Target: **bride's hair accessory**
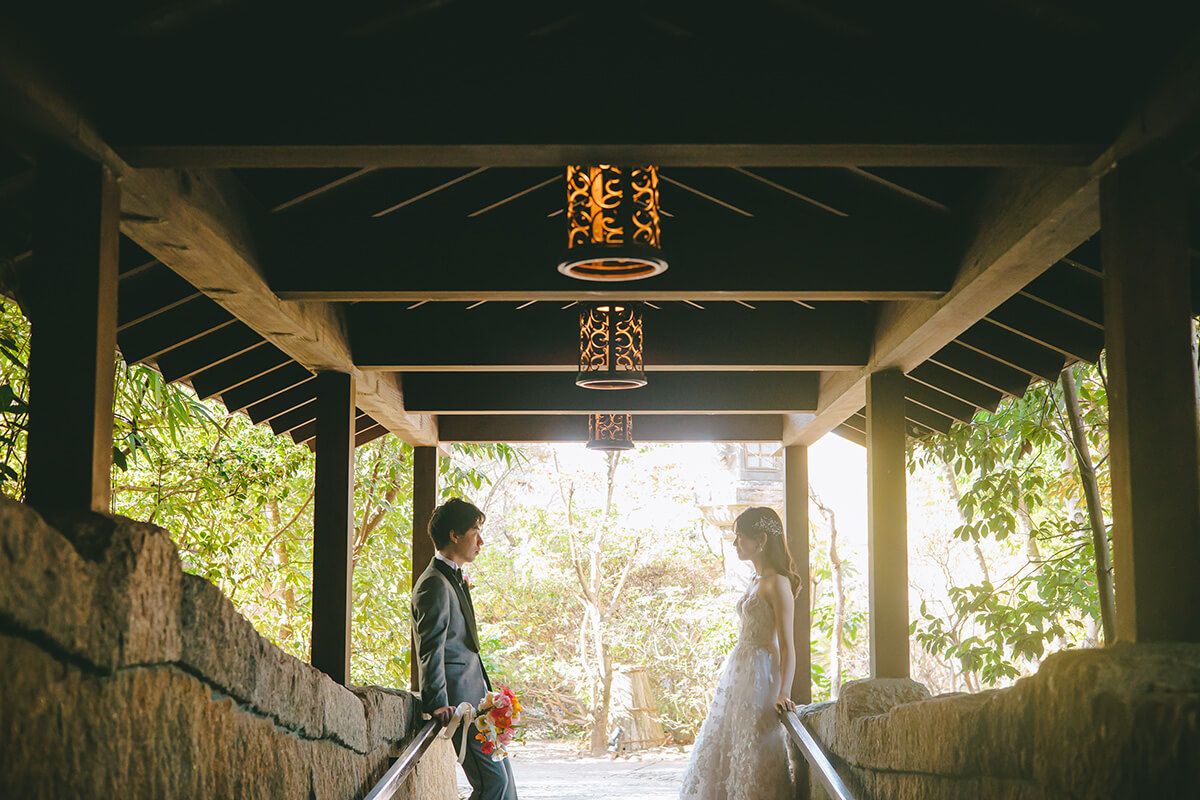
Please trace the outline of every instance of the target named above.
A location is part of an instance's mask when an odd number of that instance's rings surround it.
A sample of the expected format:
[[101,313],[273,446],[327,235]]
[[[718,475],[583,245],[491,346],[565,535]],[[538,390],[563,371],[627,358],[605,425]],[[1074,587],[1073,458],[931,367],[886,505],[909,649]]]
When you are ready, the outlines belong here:
[[783,529],[781,523],[773,517],[762,517],[754,526],[757,530],[768,536],[783,536]]

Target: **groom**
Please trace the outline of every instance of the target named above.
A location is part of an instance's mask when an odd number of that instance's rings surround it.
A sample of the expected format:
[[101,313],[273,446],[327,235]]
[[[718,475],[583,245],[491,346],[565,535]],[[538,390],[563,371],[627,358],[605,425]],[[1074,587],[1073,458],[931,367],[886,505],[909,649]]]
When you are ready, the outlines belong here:
[[[476,621],[469,588],[463,578],[462,567],[475,559],[484,543],[479,529],[486,517],[476,506],[458,498],[453,498],[435,509],[429,524],[429,532],[437,552],[413,588],[412,625],[419,668],[420,692],[423,710],[445,724],[450,720],[455,707],[464,701],[477,707],[491,684],[480,657]],[[461,725],[454,736],[455,749],[460,749],[462,736],[469,736],[463,767],[473,790],[469,800],[518,800],[512,770],[507,758],[498,763],[481,751],[482,743],[474,738],[474,730],[466,731]]]

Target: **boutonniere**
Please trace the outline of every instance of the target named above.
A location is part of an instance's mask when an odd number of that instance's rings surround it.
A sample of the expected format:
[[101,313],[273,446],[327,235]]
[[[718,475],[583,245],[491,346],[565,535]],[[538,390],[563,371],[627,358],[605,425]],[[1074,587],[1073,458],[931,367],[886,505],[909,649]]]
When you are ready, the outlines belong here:
[[464,571],[463,570],[461,574],[463,583],[465,587],[469,589],[473,588],[473,582],[469,574]]

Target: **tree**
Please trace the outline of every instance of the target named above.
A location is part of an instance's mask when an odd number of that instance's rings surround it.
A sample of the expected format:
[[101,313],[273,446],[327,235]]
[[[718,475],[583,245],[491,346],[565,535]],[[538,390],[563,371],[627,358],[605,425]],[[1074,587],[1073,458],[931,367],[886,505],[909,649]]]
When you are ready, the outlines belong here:
[[[1095,536],[1079,505],[1088,490],[1077,469],[1077,448],[1066,416],[1070,414],[1061,383],[1041,383],[1030,388],[1023,398],[1006,400],[994,414],[978,413],[972,425],[956,425],[947,436],[933,435],[914,444],[909,469],[931,467],[951,470],[951,483],[962,517],[954,537],[975,548],[984,573],[981,582],[949,587],[951,614],[939,616],[922,603],[915,638],[932,654],[956,659],[964,670],[988,686],[1019,676],[1022,664],[1036,665],[1049,649],[1091,643],[1101,619],[1097,575],[1107,573],[1099,564],[1107,557],[1108,536]],[[1107,476],[1107,417],[1101,369],[1079,365],[1079,436],[1103,456],[1093,472],[1095,497],[1106,515],[1110,503]],[[1018,566],[1006,575],[995,576],[978,546],[985,541],[997,542],[1022,556]]]

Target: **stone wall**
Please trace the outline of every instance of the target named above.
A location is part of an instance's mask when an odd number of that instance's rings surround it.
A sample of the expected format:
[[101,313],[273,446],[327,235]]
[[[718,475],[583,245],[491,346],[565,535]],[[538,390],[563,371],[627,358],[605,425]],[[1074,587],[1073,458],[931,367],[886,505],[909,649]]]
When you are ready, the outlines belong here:
[[[0,497],[0,798],[326,798],[344,800],[363,796],[387,768],[388,760],[416,729],[415,702],[409,693],[373,687],[347,689],[263,639],[210,582],[183,572],[174,544],[162,529],[120,518],[92,515],[56,519],[54,528],[25,506]],[[437,800],[456,798],[453,753],[441,740],[426,755],[406,788],[407,797]]]
[[[931,698],[923,685],[907,680],[858,681],[846,685],[838,702],[810,706],[801,713],[833,758],[855,798],[1009,800],[1065,800],[1069,798],[1200,798],[1200,645],[1120,645],[1107,650],[1068,651],[1049,657],[1035,676],[1018,681],[1014,687],[971,695],[953,694]],[[826,797],[817,788],[812,797]]]

